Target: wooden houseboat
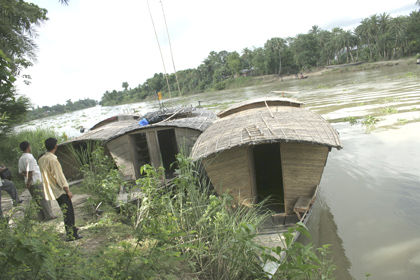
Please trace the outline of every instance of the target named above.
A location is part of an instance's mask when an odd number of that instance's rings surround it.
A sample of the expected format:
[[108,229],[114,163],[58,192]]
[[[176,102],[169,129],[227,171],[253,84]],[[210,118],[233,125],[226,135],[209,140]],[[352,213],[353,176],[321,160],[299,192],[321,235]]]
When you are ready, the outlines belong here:
[[75,148],[83,147],[88,148],[87,142],[98,142],[104,145],[106,153],[110,154],[121,169],[125,178],[134,180],[140,177],[140,167],[145,164],[149,164],[157,168],[161,166],[165,168],[167,177],[171,177],[175,167],[170,165],[175,161],[175,155],[183,150],[188,154],[199,135],[215,120],[215,113],[198,107],[181,107],[183,108],[152,112],[138,118],[132,116],[126,117],[110,118],[100,123],[84,134],[60,144],[56,153],[67,179],[72,180],[80,179],[78,162],[69,148],[71,144]]
[[[334,128],[319,115],[301,107],[303,103],[286,98],[268,98],[242,102],[218,113],[218,119],[199,137],[194,146],[191,155],[194,160],[201,160],[204,168],[217,193],[229,193],[237,204],[251,205],[267,197],[271,197],[270,208],[277,213],[283,213],[282,217],[286,219],[292,216],[297,217],[296,221],[303,219],[300,213],[307,213],[315,198],[327,158],[331,148],[342,149],[338,134]],[[284,219],[283,224],[288,223]]]

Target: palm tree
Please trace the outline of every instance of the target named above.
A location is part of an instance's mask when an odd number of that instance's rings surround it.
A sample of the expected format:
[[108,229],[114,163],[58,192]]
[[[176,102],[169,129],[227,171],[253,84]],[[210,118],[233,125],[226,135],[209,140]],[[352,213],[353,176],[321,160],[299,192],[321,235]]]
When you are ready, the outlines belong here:
[[327,66],[331,64],[331,55],[333,52],[332,47],[331,49],[332,43],[331,45],[332,36],[331,32],[326,30],[323,30],[318,33],[317,38],[317,43],[320,47],[320,55],[321,55],[320,59],[325,58]]
[[382,50],[384,60],[388,57],[387,52],[389,45],[389,32],[388,34],[389,24],[391,18],[389,14],[383,13],[382,15],[381,13],[377,19],[378,30],[377,28],[378,35],[378,39],[377,43],[378,47],[378,51],[379,57],[381,56],[381,52]]
[[317,26],[318,25],[313,25],[309,31],[307,32],[310,34],[314,34],[312,35],[317,36],[318,34],[321,30],[322,29]]
[[335,55],[337,60],[337,64],[340,64],[340,52],[343,48],[344,44],[343,43],[342,37],[343,29],[339,28],[340,27],[336,27],[332,29],[332,39],[331,43],[333,48],[334,48]]
[[247,66],[249,69],[250,65],[249,58],[250,58],[252,51],[248,48],[244,48],[242,51],[242,57],[243,61],[247,63]]
[[[392,19],[390,25],[390,29],[393,35],[394,33],[395,37],[395,42],[393,50],[393,54],[391,59],[395,59],[394,58],[396,51],[398,40],[398,38],[404,35],[407,26],[406,25],[406,21],[404,17],[400,16],[397,17]],[[416,1],[419,2],[420,0]]]
[[351,51],[355,44],[355,36],[351,33],[353,32],[346,30],[348,31],[342,31],[340,35],[340,39],[342,42],[343,47],[347,48],[346,49],[347,57],[347,63],[349,63],[349,56],[351,57],[351,61],[354,61],[354,59]]

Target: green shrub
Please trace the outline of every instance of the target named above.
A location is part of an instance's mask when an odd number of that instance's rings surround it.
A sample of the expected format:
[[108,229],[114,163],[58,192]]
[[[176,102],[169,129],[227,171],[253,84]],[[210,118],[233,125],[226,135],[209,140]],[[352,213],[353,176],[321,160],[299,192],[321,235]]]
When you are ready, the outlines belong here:
[[88,191],[95,195],[94,199],[96,204],[103,203],[110,205],[115,205],[119,190],[124,187],[124,181],[121,173],[110,156],[104,154],[104,148],[101,146],[97,146],[93,152],[89,153],[84,153],[88,157],[83,158],[84,164],[81,168],[81,172],[84,178],[83,185]]

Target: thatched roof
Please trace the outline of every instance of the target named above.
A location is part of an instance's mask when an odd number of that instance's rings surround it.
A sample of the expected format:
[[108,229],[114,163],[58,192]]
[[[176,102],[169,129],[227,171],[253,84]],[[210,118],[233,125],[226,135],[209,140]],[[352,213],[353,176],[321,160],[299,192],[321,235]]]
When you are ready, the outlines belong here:
[[[139,119],[121,120],[110,123],[96,129],[89,131],[82,135],[62,143],[64,145],[71,142],[81,142],[89,140],[108,142],[120,136],[136,131],[158,127],[177,127],[188,128],[203,131],[209,127],[216,117],[213,112],[200,108],[190,109],[188,115],[182,115],[178,118],[176,115],[171,115],[159,122],[143,126],[139,126]],[[140,117],[141,120],[144,117]]]
[[250,101],[236,105],[218,114],[218,116],[223,116],[215,121],[197,140],[192,151],[192,159],[198,159],[237,146],[279,142],[302,142],[333,147],[340,149],[342,148],[338,134],[332,126],[319,115],[303,108],[298,107],[301,103],[290,99],[282,98],[273,98],[266,101],[262,100]]
[[278,98],[272,97],[274,98],[260,98],[244,101],[236,104],[224,110],[223,110],[216,115],[221,118],[222,118],[234,113],[252,108],[272,106],[278,105],[279,106],[292,106],[299,107],[305,103],[301,102],[292,99],[286,98]]

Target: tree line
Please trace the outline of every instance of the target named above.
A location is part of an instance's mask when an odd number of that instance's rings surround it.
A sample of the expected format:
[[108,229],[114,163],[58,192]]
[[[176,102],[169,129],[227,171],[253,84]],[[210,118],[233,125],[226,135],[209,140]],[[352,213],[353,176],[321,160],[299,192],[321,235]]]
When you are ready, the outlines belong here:
[[[244,48],[241,53],[222,51],[218,52],[212,51],[197,68],[183,70],[167,75],[157,73],[135,88],[130,88],[127,82],[122,83],[123,90],[106,91],[100,100],[101,105],[114,105],[140,101],[159,92],[167,93],[172,92],[174,96],[223,89],[238,81],[237,77],[244,76],[245,72],[260,75],[276,74],[281,75],[291,74],[320,66],[358,61],[375,61],[393,59],[410,56],[420,52],[420,11],[412,11],[409,16],[392,17],[388,14],[376,14],[362,20],[354,30],[350,31],[337,27],[330,30],[324,30],[315,25],[306,33],[286,38],[270,38],[262,47]],[[16,124],[26,120],[28,112],[32,105],[27,97],[18,94],[14,84],[21,71],[31,66],[36,59],[37,46],[34,40],[38,34],[36,28],[48,21],[47,10],[22,0],[0,0],[0,134],[8,132]],[[63,107],[56,105],[48,111],[63,112]],[[26,83],[30,83],[30,75],[21,75]],[[64,5],[68,4],[69,0],[58,0]],[[420,6],[420,0],[415,3]],[[65,110],[71,110],[69,105]],[[180,85],[179,90],[177,80]],[[38,112],[42,110],[32,110]]]
[[66,104],[58,104],[51,106],[37,106],[37,108],[33,107],[32,110],[27,110],[26,118],[28,121],[45,117],[57,115],[65,113],[84,109],[92,107],[98,105],[98,101],[88,98],[87,98],[73,102],[70,100],[72,99],[66,100]]
[[[178,71],[177,76],[173,73],[166,76],[162,73],[155,73],[153,77],[147,79],[144,83],[129,89],[127,81],[122,84],[123,90],[106,91],[103,95],[100,102],[101,105],[114,105],[140,101],[159,92],[170,92],[174,95],[185,94],[224,89],[236,78],[250,72],[254,75],[290,75],[317,67],[354,62],[372,62],[388,60],[412,56],[420,51],[420,11],[412,11],[409,16],[391,17],[388,13],[376,14],[361,20],[360,24],[352,30],[345,30],[339,27],[334,27],[331,31],[322,29],[315,25],[306,33],[286,38],[272,38],[266,41],[263,47],[244,48],[241,53],[222,51],[218,52],[212,51],[197,68]],[[179,94],[176,78],[178,78],[181,90]]]

